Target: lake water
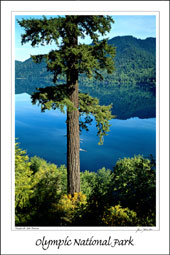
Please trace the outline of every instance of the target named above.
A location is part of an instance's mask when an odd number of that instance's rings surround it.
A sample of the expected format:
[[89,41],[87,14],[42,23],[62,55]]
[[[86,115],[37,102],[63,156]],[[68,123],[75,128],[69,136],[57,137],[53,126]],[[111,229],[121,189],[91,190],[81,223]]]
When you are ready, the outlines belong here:
[[[95,126],[95,120],[91,125],[88,132],[82,131],[80,147],[86,151],[80,151],[81,171],[87,170],[94,171],[104,167],[112,169],[116,162],[119,158],[130,157],[140,154],[144,156],[149,156],[151,153],[155,158],[156,152],[156,118],[154,117],[143,119],[136,117],[132,117],[127,119],[114,119],[110,121],[111,126],[108,136],[104,137],[104,145],[100,146],[98,144],[99,139],[97,136],[97,129]],[[57,110],[51,110],[44,113],[40,112],[40,107],[31,104],[30,95],[24,93],[15,95],[15,136],[19,140],[21,149],[25,149],[30,157],[36,155],[43,158],[49,162],[55,163],[56,165],[66,164],[66,115]]]

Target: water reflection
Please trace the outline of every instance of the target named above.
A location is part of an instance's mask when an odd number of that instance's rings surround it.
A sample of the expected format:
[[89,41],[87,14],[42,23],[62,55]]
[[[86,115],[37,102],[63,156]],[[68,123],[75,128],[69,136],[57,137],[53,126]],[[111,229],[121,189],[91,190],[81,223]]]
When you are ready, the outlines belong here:
[[[126,117],[131,116],[131,117],[123,121],[120,117],[125,116],[121,113],[127,110],[127,105],[130,105],[128,109],[132,109],[134,115],[140,111],[136,107],[133,111],[132,102],[133,96],[130,103],[122,99],[122,106],[118,99],[113,98],[113,90],[110,94],[110,100],[119,102],[120,108],[118,106],[116,113],[120,119],[114,119],[109,123],[112,125],[110,129],[109,135],[105,137],[103,146],[98,146],[99,139],[97,136],[97,132],[94,121],[90,127],[88,132],[82,131],[80,148],[86,151],[80,151],[81,165],[81,171],[88,170],[95,171],[104,166],[111,169],[119,158],[130,157],[140,154],[147,156],[151,154],[155,157],[156,153],[156,120],[154,117],[154,99],[152,99],[150,104],[146,105],[147,97],[142,98],[138,97],[141,101],[142,105],[138,104],[140,109],[151,109],[147,111],[148,119],[140,119],[139,115],[136,117],[132,117],[132,113],[126,113]],[[27,152],[30,157],[36,155],[41,157],[50,162],[56,163],[57,165],[66,164],[66,116],[58,110],[51,110],[41,114],[40,107],[31,104],[30,95],[24,93],[15,95],[15,134],[19,139],[22,148],[27,150]],[[105,94],[100,91],[97,93],[100,100],[104,102],[110,103],[109,99],[105,100]],[[94,90],[89,93],[93,94]],[[143,113],[142,117],[147,113]]]
[[[92,97],[97,97],[102,105],[107,105],[112,103],[113,105],[112,110],[112,114],[117,116],[117,119],[127,119],[133,117],[137,117],[142,119],[149,118],[156,118],[156,97],[154,88],[149,89],[147,85],[135,86],[131,86],[133,87],[122,85],[123,86],[113,85],[114,86],[107,88],[99,87],[97,88],[81,86],[80,91],[84,93],[89,93]],[[15,94],[25,93],[30,94],[34,93],[37,87],[39,88],[41,87],[52,86],[52,82],[47,82],[43,80],[27,80],[29,79],[20,80],[16,79]]]

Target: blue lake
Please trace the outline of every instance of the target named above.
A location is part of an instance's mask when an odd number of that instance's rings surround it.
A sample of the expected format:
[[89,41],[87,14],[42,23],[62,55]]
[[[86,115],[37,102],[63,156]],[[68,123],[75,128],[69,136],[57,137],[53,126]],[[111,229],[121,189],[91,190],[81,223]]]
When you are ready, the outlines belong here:
[[[149,156],[151,153],[155,158],[156,154],[156,118],[141,119],[137,117],[132,117],[124,120],[120,119],[114,119],[110,121],[111,126],[108,136],[104,137],[104,144],[101,146],[98,145],[99,138],[97,136],[97,130],[94,120],[88,131],[89,132],[83,131],[81,136],[80,148],[86,151],[80,151],[81,171],[87,170],[94,171],[104,167],[112,169],[116,162],[119,158],[130,157],[140,154],[144,156]],[[36,155],[43,158],[49,162],[55,163],[56,165],[66,164],[66,115],[57,110],[51,110],[44,113],[40,112],[40,107],[31,103],[30,95],[25,93],[15,95],[15,136],[18,140],[21,148],[26,150],[29,156],[31,157]]]

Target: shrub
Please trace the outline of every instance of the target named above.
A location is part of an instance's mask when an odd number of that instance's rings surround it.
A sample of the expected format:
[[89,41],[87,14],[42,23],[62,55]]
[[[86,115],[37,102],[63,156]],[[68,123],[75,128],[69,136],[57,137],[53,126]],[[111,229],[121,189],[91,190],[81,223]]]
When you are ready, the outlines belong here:
[[30,198],[33,192],[32,183],[32,172],[30,169],[30,165],[28,156],[27,156],[25,151],[20,149],[17,142],[16,144],[15,142],[15,221],[16,225],[20,224],[24,224],[29,218],[30,216],[26,213],[22,213],[23,209],[27,208],[28,207],[30,202]]
[[128,207],[138,213],[138,217],[144,218],[148,217],[155,215],[156,205],[156,173],[154,167],[152,163],[149,159],[146,159],[141,156],[136,156],[133,158],[126,158],[119,160],[114,168],[113,180],[115,201],[119,203],[124,207]]
[[15,152],[15,221],[16,225],[51,225],[54,221],[50,211],[52,203],[56,202],[60,199],[62,195],[66,193],[67,185],[67,175],[65,166],[60,166],[58,169],[55,164],[51,164],[40,158],[35,156],[29,162],[29,157],[27,156],[25,151],[21,150],[18,146],[18,143],[16,143]]
[[128,208],[123,208],[119,205],[117,205],[115,206],[110,208],[104,213],[103,220],[104,224],[111,226],[136,226],[138,221],[136,212],[133,211]]
[[19,148],[18,143],[16,143],[15,152],[15,219],[16,225],[39,226],[60,226],[65,225],[82,226],[98,226],[102,225],[119,226],[155,226],[156,211],[155,207],[156,201],[156,175],[154,167],[154,158],[146,159],[141,156],[136,156],[133,158],[125,158],[118,161],[113,171],[103,168],[95,172],[84,171],[80,173],[81,179],[81,187],[82,193],[75,193],[74,196],[66,195],[67,191],[67,171],[64,165],[58,167],[54,164],[48,163],[44,160],[36,156],[30,159],[23,150]]
[[74,193],[74,196],[68,195],[65,194],[65,195],[61,197],[61,198],[57,204],[53,204],[53,207],[52,212],[56,214],[56,219],[59,218],[60,225],[72,225],[76,224],[77,219],[82,217],[82,214],[86,207],[87,202],[86,200],[86,196],[80,192],[78,193]]
[[95,178],[91,194],[90,199],[96,201],[97,204],[103,208],[105,206],[111,203],[112,203],[113,187],[113,175],[112,171],[108,169],[103,168],[99,170],[98,170],[96,174],[96,178]]
[[81,191],[86,195],[87,199],[89,198],[91,194],[95,184],[96,180],[96,173],[94,172],[90,172],[86,170],[85,172],[80,172],[81,187]]
[[38,171],[40,167],[40,166],[46,161],[42,159],[39,157],[35,156],[31,158],[30,161],[30,167],[34,174]]
[[39,168],[34,175],[33,182],[33,190],[34,192],[32,197],[30,201],[32,208],[32,215],[33,215],[32,219],[30,223],[33,225],[50,225],[54,224],[54,222],[53,215],[51,215],[50,210],[52,206],[52,204],[57,202],[66,191],[66,169],[64,165],[59,168],[54,164],[47,163],[45,160],[40,160],[41,164],[40,164]]
[[[86,184],[88,188],[88,180],[90,185],[90,187],[89,192],[87,196],[87,207],[86,209],[83,213],[83,221],[76,224],[78,224],[84,226],[94,226],[101,225],[103,224],[102,219],[103,214],[105,209],[108,207],[112,205],[113,195],[113,175],[112,171],[108,169],[103,168],[99,170],[98,169],[97,173],[91,175],[91,173],[85,173],[84,180],[82,181],[86,180],[87,182]],[[90,179],[91,176],[91,181]]]
[[111,186],[112,188],[113,175],[112,171],[109,169],[101,168],[103,169],[98,170],[97,173],[95,183],[95,188],[97,188],[97,190],[100,195],[100,196],[104,196],[109,193]]
[[110,189],[112,186],[112,177],[113,179],[112,171],[103,167],[103,168],[98,170],[96,173],[87,171],[83,172],[80,173],[81,181],[81,189],[84,194],[86,194],[87,198],[90,198],[90,200],[92,196],[99,197],[105,197],[109,193],[113,191]]

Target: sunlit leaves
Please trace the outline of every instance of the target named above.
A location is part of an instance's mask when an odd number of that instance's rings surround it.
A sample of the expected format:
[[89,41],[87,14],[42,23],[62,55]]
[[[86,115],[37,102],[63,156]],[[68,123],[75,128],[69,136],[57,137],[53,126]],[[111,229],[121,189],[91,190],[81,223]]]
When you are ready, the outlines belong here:
[[28,156],[27,156],[25,151],[21,150],[18,145],[18,143],[16,143],[15,146],[15,186],[16,184],[15,193],[15,207],[21,207],[21,208],[25,206],[31,193],[32,193],[31,186],[32,188],[31,178],[32,172],[30,169],[30,165]]
[[142,157],[140,155],[133,158],[126,158],[119,160],[114,168],[113,179],[114,190],[115,194],[119,200],[123,207],[127,206],[131,209],[135,210],[139,215],[145,216],[151,213],[155,213],[156,193],[156,176],[155,167],[154,163],[150,160]]
[[87,202],[86,200],[86,196],[81,192],[77,193],[74,193],[74,195],[63,195],[56,205],[55,202],[52,206],[51,211],[55,214],[60,215],[61,226],[62,225],[68,225],[73,223],[76,219],[77,218],[81,218],[82,216],[83,211],[85,211]]
[[[33,192],[32,187],[32,172],[30,168],[30,164],[28,156],[27,156],[25,151],[19,148],[18,143],[15,143],[15,213],[16,215],[15,216],[16,222],[20,222],[20,211],[24,208],[28,206],[29,202],[29,200]],[[29,215],[25,216],[27,217],[22,217],[22,222],[23,222],[29,218]]]
[[[153,160],[145,159],[141,156],[137,156],[133,158],[125,158],[118,161],[113,171],[103,168],[95,172],[86,171],[81,173],[81,188],[82,192],[72,195],[66,195],[67,189],[67,171],[64,165],[58,167],[54,164],[48,163],[45,160],[35,156],[29,160],[26,152],[19,148],[16,143],[15,158],[15,213],[16,225],[25,226],[67,226],[71,225],[74,226],[78,225],[87,226],[101,225],[114,226],[155,226],[155,173]],[[117,193],[112,192],[116,188]],[[128,172],[130,181],[128,183]],[[132,189],[130,193],[130,184]]]
[[135,226],[138,224],[138,220],[136,212],[133,211],[128,208],[123,208],[119,205],[115,205],[117,206],[113,206],[106,210],[106,211],[104,214],[103,219],[102,219],[104,223],[108,226]]

